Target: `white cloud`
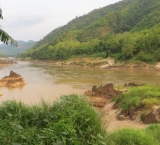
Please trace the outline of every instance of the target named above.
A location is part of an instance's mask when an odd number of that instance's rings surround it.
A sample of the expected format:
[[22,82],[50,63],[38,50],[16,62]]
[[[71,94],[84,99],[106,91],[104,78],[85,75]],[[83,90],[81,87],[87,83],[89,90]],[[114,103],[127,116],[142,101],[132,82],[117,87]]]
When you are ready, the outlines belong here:
[[13,16],[9,17],[4,20],[5,23],[3,25],[6,27],[12,27],[14,29],[18,29],[28,27],[32,25],[35,25],[40,24],[47,20],[47,17],[45,17],[41,15],[33,16],[35,15],[29,15],[31,16],[27,15],[25,16],[26,15],[20,16],[22,15],[18,16],[14,18]]
[[53,30],[58,27],[66,24],[77,16],[80,16],[86,14],[94,9],[106,6],[106,5],[120,1],[121,0],[66,0],[5,0],[0,3],[1,8],[2,8],[4,20],[0,20],[0,26],[14,38],[14,39],[19,40],[38,40],[46,35]]

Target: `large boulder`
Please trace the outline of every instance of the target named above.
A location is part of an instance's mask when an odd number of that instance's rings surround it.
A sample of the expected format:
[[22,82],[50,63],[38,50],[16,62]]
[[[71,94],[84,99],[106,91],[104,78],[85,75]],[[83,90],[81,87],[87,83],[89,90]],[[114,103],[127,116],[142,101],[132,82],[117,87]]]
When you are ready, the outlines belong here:
[[87,90],[85,93],[86,96],[96,96],[103,97],[107,99],[111,99],[111,98],[116,96],[116,95],[120,93],[120,92],[114,89],[114,85],[112,83],[108,83],[110,84],[106,84],[105,86],[100,85],[102,86],[98,87],[95,85],[92,87],[92,90]]
[[0,87],[10,87],[14,88],[25,85],[26,83],[21,76],[21,75],[18,74],[12,71],[10,71],[10,75],[8,76],[3,77],[0,81]]
[[145,117],[143,122],[145,123],[143,124],[149,124],[156,123],[156,114],[152,112],[148,113]]
[[147,115],[146,113],[146,115],[143,122],[146,124],[159,123],[160,123],[160,106],[159,108],[151,110]]
[[114,97],[120,93],[121,93],[121,92],[114,89],[114,85],[111,83],[109,84],[107,84],[103,86],[102,85],[98,87],[95,85],[93,86],[91,90],[89,90],[85,91],[85,95],[88,96],[91,101],[91,103],[94,105],[92,106],[100,107],[100,108],[104,107],[109,100]]

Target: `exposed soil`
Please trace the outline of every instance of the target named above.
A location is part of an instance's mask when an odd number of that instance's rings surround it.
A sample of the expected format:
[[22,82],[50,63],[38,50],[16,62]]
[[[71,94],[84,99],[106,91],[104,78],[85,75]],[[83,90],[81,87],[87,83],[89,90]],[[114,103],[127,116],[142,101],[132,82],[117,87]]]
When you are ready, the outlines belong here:
[[[98,87],[95,85],[93,86],[91,90],[89,90],[85,91],[85,94],[89,99],[92,105],[100,112],[103,126],[105,127],[107,131],[111,132],[122,128],[132,128],[137,129],[144,128],[148,126],[148,124],[156,123],[157,121],[160,122],[160,106],[156,106],[156,108],[151,108],[145,116],[143,122],[141,119],[140,115],[142,114],[142,110],[141,109],[137,110],[133,109],[129,109],[128,111],[121,111],[119,108],[119,104],[113,104],[113,102],[111,102],[111,99],[122,93],[126,92],[127,91],[123,89],[124,91],[115,89],[113,84],[111,83],[112,84],[107,84],[103,86]],[[130,83],[124,85],[127,86],[133,87],[137,86],[141,86],[140,84]]]
[[112,132],[116,130],[124,128],[128,128],[141,129],[147,127],[148,125],[143,123],[140,119],[140,117],[137,117],[136,120],[132,121],[133,120],[127,120],[129,119],[125,120],[121,121],[122,120],[117,120],[117,118],[118,110],[116,109],[112,109],[113,103],[109,103],[104,107],[100,110],[100,111],[102,118],[102,122],[107,131]]
[[[117,109],[113,109],[113,103],[108,100],[108,99],[100,97],[94,97],[88,96],[88,97],[92,103],[95,107],[95,108],[99,113],[100,111],[102,123],[104,127],[108,132],[112,132],[119,129],[125,128],[129,128],[140,129],[144,128],[148,126],[148,124],[145,124],[141,121],[139,115],[134,121],[127,119],[122,121],[117,119],[117,114],[118,116],[119,110]],[[104,107],[98,106],[94,105],[96,101],[97,104],[105,104]]]

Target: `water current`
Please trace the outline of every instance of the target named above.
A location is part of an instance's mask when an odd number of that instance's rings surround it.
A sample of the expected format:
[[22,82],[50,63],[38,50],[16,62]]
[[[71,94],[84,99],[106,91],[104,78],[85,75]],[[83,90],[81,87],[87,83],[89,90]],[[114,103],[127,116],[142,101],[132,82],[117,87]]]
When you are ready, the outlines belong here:
[[4,87],[0,88],[0,93],[4,95],[0,97],[0,102],[14,99],[29,104],[39,103],[42,99],[46,101],[53,101],[58,99],[62,95],[74,94],[83,95],[85,90],[91,89],[93,85],[104,85],[108,83],[112,83],[116,86],[122,86],[127,83],[132,82],[143,84],[149,83],[152,84],[160,84],[160,72],[156,71],[138,70],[107,69],[91,68],[86,67],[68,66],[58,66],[49,64],[45,64],[38,62],[31,62],[19,61],[15,64],[10,66],[0,67],[0,79],[5,76],[8,76],[11,70],[21,75],[27,83],[25,86],[18,88],[8,88]]

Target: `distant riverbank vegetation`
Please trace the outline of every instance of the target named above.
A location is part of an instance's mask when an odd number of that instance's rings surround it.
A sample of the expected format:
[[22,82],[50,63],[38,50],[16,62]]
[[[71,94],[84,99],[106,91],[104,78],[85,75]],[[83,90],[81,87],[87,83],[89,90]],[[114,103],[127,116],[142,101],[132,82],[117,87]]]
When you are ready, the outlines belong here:
[[66,60],[74,56],[81,55],[91,56],[93,55],[101,58],[112,57],[117,60],[124,61],[130,60],[135,61],[153,62],[160,61],[160,9],[159,11],[160,4],[160,0],[143,0],[139,1],[135,0],[124,0],[115,4],[95,10],[91,12],[86,15],[75,18],[66,25],[58,28],[54,30],[46,36],[28,51],[24,53],[19,55],[19,57],[29,57],[33,59],[48,60]]

